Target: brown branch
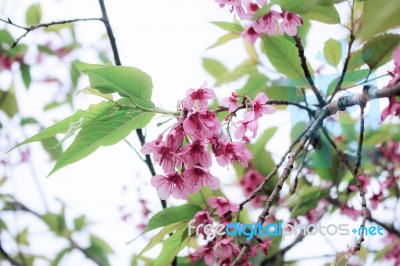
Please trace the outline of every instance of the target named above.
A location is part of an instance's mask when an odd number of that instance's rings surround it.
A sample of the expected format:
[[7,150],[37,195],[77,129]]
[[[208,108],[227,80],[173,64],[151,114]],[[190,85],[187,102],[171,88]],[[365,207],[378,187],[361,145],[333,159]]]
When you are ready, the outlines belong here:
[[395,229],[393,225],[388,225],[371,217],[369,219],[370,221],[375,223],[377,224],[389,232],[395,235],[400,238],[400,231]]
[[[363,94],[356,94],[352,96],[344,96],[324,107],[318,115],[312,122],[312,125],[306,131],[299,144],[291,155],[270,196],[266,202],[265,206],[258,218],[257,223],[263,224],[270,211],[273,202],[278,198],[280,190],[281,190],[292,169],[296,158],[300,153],[309,139],[311,138],[312,134],[322,126],[324,119],[340,110],[344,111],[348,107],[359,105],[363,108],[368,101],[372,99],[395,96],[396,95],[400,95],[400,83],[398,83],[392,87],[386,87],[379,90],[373,89],[369,86],[364,86]],[[237,265],[242,262],[244,254],[245,254],[249,247],[248,246],[244,246],[232,265]],[[360,135],[360,142],[358,154],[361,154],[363,136]],[[365,210],[363,216],[363,224],[365,224],[364,219],[366,219]],[[355,171],[358,171],[358,165],[353,173],[357,174]],[[357,159],[361,162],[361,156]],[[363,204],[366,208],[366,204],[364,201]],[[363,129],[363,122],[362,127]]]
[[17,266],[21,266],[23,265],[19,263],[10,256],[4,249],[2,245],[2,241],[0,239],[0,254],[12,265]]
[[[99,4],[101,9],[102,15],[101,21],[103,21],[105,27],[110,41],[110,43],[114,57],[115,64],[120,66],[121,65],[122,65],[117,46],[115,37],[108,17],[107,10],[105,6],[104,0],[99,0]],[[145,155],[145,162],[152,176],[155,176],[156,174],[153,163],[152,163],[150,155],[146,154],[148,155]],[[141,144],[141,146],[143,146],[145,142],[145,137],[142,129],[136,129],[136,132],[138,137]],[[163,209],[167,208],[166,200],[160,200]]]
[[322,107],[326,105],[326,103],[324,99],[319,91],[316,86],[307,65],[307,60],[305,56],[304,49],[303,45],[302,45],[300,37],[297,35],[293,36],[293,37],[295,41],[295,44],[298,50],[298,54],[301,61],[301,66],[305,75],[306,78],[311,87],[311,88],[316,96],[319,103],[320,107]]
[[359,169],[361,164],[362,154],[362,150],[364,135],[364,110],[365,106],[361,106],[361,116],[360,129],[359,142],[357,152],[357,160],[354,169],[354,176],[356,179],[357,186],[360,193],[360,195],[362,202],[362,222],[360,226],[361,230],[360,236],[355,248],[355,251],[359,251],[361,247],[361,244],[364,240],[365,226],[367,218],[368,213],[368,209],[366,203],[365,191],[364,191],[360,180],[358,176]]
[[21,39],[27,36],[30,32],[40,28],[47,27],[55,25],[65,24],[83,21],[102,21],[102,18],[88,18],[72,19],[59,21],[55,21],[46,23],[42,23],[34,25],[30,25],[29,27],[26,27],[13,23],[10,19],[6,20],[0,18],[0,21],[18,28],[26,30],[25,31],[25,33],[21,35],[16,39],[15,40],[12,45],[11,48],[13,48],[18,44]]

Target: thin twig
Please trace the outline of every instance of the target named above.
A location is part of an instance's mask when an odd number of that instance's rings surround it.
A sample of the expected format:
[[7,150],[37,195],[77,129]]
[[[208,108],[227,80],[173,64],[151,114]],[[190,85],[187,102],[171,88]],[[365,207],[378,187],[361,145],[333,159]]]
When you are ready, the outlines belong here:
[[[116,41],[110,22],[105,5],[104,0],[99,0],[99,4],[101,9],[102,15],[101,21],[103,21],[105,27],[110,41],[110,43],[114,57],[115,64],[118,65],[122,65],[117,46]],[[150,155],[146,154],[148,155],[145,155],[145,162],[152,176],[155,176],[156,174],[153,163],[152,163]],[[136,132],[138,137],[141,144],[141,146],[143,146],[145,142],[145,137],[143,133],[142,129],[137,129]],[[166,200],[160,200],[163,209],[167,207]]]
[[87,18],[73,19],[57,21],[50,22],[46,23],[42,23],[34,25],[30,25],[29,27],[26,27],[13,23],[10,19],[6,20],[0,18],[0,21],[18,28],[26,30],[25,31],[25,33],[21,35],[16,39],[15,40],[12,45],[11,48],[13,48],[18,44],[21,39],[27,36],[30,32],[40,28],[47,27],[55,25],[65,24],[83,21],[102,21],[102,18]]
[[23,265],[19,263],[10,256],[4,249],[2,245],[2,241],[0,239],[0,254],[12,265],[17,266],[21,266]]
[[305,56],[304,49],[303,45],[302,45],[300,37],[297,35],[293,36],[293,37],[295,41],[295,44],[298,50],[298,54],[301,61],[301,66],[305,75],[306,78],[311,87],[311,88],[316,96],[320,106],[321,107],[326,105],[326,103],[324,99],[319,91],[316,86],[307,65],[307,60]]

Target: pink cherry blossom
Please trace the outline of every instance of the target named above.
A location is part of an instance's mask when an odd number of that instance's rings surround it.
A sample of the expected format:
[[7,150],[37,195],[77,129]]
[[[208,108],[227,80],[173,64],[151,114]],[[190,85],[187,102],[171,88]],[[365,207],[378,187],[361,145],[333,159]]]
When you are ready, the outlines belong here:
[[382,111],[381,116],[381,120],[383,121],[390,115],[395,114],[397,117],[400,113],[400,103],[398,100],[397,102],[396,96],[391,96],[393,97],[389,97],[389,103],[388,107],[387,107]]
[[153,153],[154,160],[162,166],[164,172],[168,173],[174,171],[175,167],[175,163],[177,159],[179,159],[175,153],[179,146],[175,143],[161,141],[160,136],[159,138],[153,142],[145,143],[140,151],[144,154],[148,154]]
[[[207,210],[203,210],[205,211],[201,211],[197,212],[193,219],[195,220],[193,224],[194,227],[199,228],[199,233],[202,234],[204,239],[208,238],[207,237],[207,236],[204,232],[204,227],[207,224],[212,224],[213,222],[213,218],[212,218]],[[201,224],[204,225],[201,227],[199,227],[197,226]],[[194,231],[193,233],[195,233]]]
[[193,253],[192,256],[195,260],[202,260],[204,259],[205,264],[208,265],[215,265],[215,261],[217,257],[216,254],[214,250],[214,244],[216,243],[211,241],[206,244],[207,245],[202,246]]
[[[363,174],[359,174],[358,176],[359,182],[360,180],[361,188],[364,190],[362,191],[366,191],[367,187],[370,183],[370,179],[367,175]],[[350,191],[354,191],[358,190],[358,189],[356,184],[352,184],[348,187]]]
[[206,149],[205,145],[199,140],[194,140],[193,143],[184,146],[179,150],[181,151],[179,154],[181,160],[187,165],[185,166],[200,165],[203,167],[208,168],[210,167],[212,163],[212,159],[210,154]]
[[261,249],[264,254],[267,255],[268,253],[268,249],[272,244],[272,240],[270,239],[268,239],[264,241],[263,242],[258,244],[256,247]]
[[379,193],[371,195],[373,196],[369,198],[370,202],[370,204],[371,208],[375,210],[382,201],[382,197],[383,197],[382,191],[379,192]]
[[252,24],[254,29],[257,33],[266,33],[269,35],[274,35],[277,31],[277,20],[283,17],[282,16],[281,14],[275,11],[271,10],[269,13],[259,18]]
[[394,59],[395,67],[395,73],[398,75],[400,75],[400,46],[396,48],[392,55],[393,61]]
[[257,95],[251,102],[252,111],[248,113],[245,114],[245,121],[252,121],[259,118],[264,114],[270,114],[275,112],[276,111],[275,107],[274,107],[270,105],[265,105],[265,103],[270,99],[262,92],[261,92],[257,94]]
[[242,37],[248,41],[249,43],[254,44],[256,41],[260,36],[261,35],[254,30],[253,26],[250,25],[243,33],[242,31]]
[[260,183],[264,180],[264,178],[258,171],[254,169],[249,169],[251,170],[246,171],[245,175],[239,182],[242,187],[244,190],[244,192],[245,196],[248,196],[251,192],[257,188]]
[[167,199],[171,195],[177,199],[186,199],[189,194],[189,189],[186,185],[182,176],[175,171],[174,171],[164,175],[158,175],[154,176],[151,180],[151,185],[157,188],[157,192],[160,199]]
[[216,252],[218,257],[220,257],[224,259],[226,258],[230,258],[238,255],[240,251],[239,247],[231,241],[233,241],[233,238],[223,238],[216,243],[213,248],[215,252]]
[[239,162],[243,167],[248,167],[248,160],[253,158],[251,152],[247,150],[244,143],[238,142],[229,142],[227,143],[221,140],[219,140],[212,145],[212,149],[215,155],[216,155],[217,163],[222,166],[225,166],[233,162]]
[[241,0],[216,0],[214,1],[220,5],[220,7],[224,7],[226,5],[237,6],[241,6],[242,3]]
[[184,171],[183,175],[185,179],[185,183],[191,188],[191,192],[193,193],[197,192],[204,186],[206,186],[213,190],[215,190],[219,188],[220,187],[220,183],[219,179],[211,174],[208,169],[202,167],[198,165],[194,165]]
[[193,107],[197,107],[200,110],[207,110],[208,106],[208,100],[211,99],[215,98],[216,96],[213,90],[208,88],[204,88],[202,87],[196,90],[192,89],[191,89],[187,91],[186,96],[183,100],[183,107],[189,110],[193,108]]
[[218,136],[218,132],[220,128],[220,123],[215,113],[211,111],[207,111],[203,110],[204,111],[196,111],[189,113],[189,116],[184,120],[183,125],[184,131],[191,136],[196,139],[204,140],[206,138],[212,138]]
[[167,140],[167,142],[173,143],[179,145],[179,143],[183,141],[184,139],[185,131],[184,133],[183,125],[181,121],[179,121],[179,123],[172,127],[166,138]]
[[345,215],[354,220],[356,220],[362,215],[363,211],[361,210],[356,210],[352,207],[348,207],[347,205],[343,204],[342,204],[340,208],[341,210],[341,214]]
[[217,214],[221,217],[229,211],[234,212],[238,212],[239,210],[239,205],[235,203],[232,203],[227,199],[223,197],[210,197],[208,201],[210,206],[214,208],[216,208]]
[[258,126],[258,122],[257,120],[249,121],[241,120],[234,124],[238,125],[237,129],[235,131],[234,135],[236,139],[240,139],[244,137],[247,130],[251,131],[252,133],[252,137],[254,138],[257,134]]
[[297,34],[297,26],[299,26],[303,25],[303,21],[300,16],[296,15],[298,14],[291,13],[287,11],[283,11],[283,20],[280,24],[280,33],[283,34],[284,34],[285,31],[289,36],[293,36]]
[[242,6],[236,6],[236,12],[240,19],[245,20],[251,20],[252,18],[259,9],[259,5],[251,0],[242,0]]
[[238,97],[236,93],[234,92],[232,92],[230,97],[225,98],[221,100],[220,105],[228,108],[229,113],[231,113],[237,110],[238,106]]

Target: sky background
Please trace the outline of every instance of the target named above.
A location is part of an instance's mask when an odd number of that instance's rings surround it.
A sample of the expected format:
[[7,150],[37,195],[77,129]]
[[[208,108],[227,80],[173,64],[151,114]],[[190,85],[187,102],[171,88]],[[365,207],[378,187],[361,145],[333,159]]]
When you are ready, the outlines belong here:
[[[173,1],[157,0],[150,1],[138,0],[107,0],[106,4],[109,16],[115,34],[123,65],[138,67],[152,76],[154,87],[152,101],[157,105],[169,110],[174,110],[178,100],[183,98],[187,89],[200,87],[205,82],[212,87],[214,80],[202,69],[202,57],[217,58],[231,69],[241,63],[246,57],[242,41],[236,40],[216,49],[206,50],[224,32],[208,22],[211,21],[232,21],[233,17],[226,9],[222,9],[212,0],[177,0]],[[150,209],[157,212],[161,207],[155,189],[149,186],[150,175],[145,165],[125,142],[116,145],[100,149],[85,159],[62,169],[49,178],[45,178],[53,166],[44,155],[39,144],[31,144],[34,169],[44,191],[51,210],[57,211],[60,205],[52,199],[56,196],[67,204],[68,215],[75,216],[85,213],[93,224],[90,229],[103,238],[111,245],[115,253],[111,258],[112,265],[127,265],[132,254],[139,251],[148,240],[146,237],[129,245],[124,244],[139,234],[136,224],[141,222],[140,206],[136,204],[139,198],[148,200]],[[58,92],[55,86],[38,82],[33,84],[29,91],[18,90],[21,112],[26,115],[40,116],[43,124],[50,125],[52,121],[71,114],[73,110],[66,108],[59,108],[44,114],[41,107]],[[74,0],[62,1],[45,0],[39,1],[43,8],[43,22],[65,19],[87,17],[99,17],[101,13],[96,0]],[[281,157],[286,149],[290,127],[298,118],[296,109],[289,112],[279,112],[262,120],[262,127],[279,126],[279,130],[268,146],[276,160]],[[310,35],[306,54],[315,69],[324,63],[321,59],[323,44],[328,38],[333,37],[340,40],[346,37],[346,32],[339,26],[325,26],[315,23]],[[18,176],[8,187],[24,202],[39,210],[44,210],[41,198],[35,187],[30,168],[27,166],[16,169],[14,175]],[[86,48],[79,56],[82,61],[90,63],[98,63],[94,53],[90,51],[92,47],[105,48],[109,43],[96,41],[105,33],[101,22],[82,22],[77,25],[78,38]],[[351,244],[352,236],[330,239],[330,244],[316,237],[310,237],[289,254],[290,258],[313,256],[317,254],[334,254],[331,244],[338,251],[345,249],[347,244]],[[6,15],[19,24],[23,24],[25,9],[32,1],[0,0],[1,15]],[[43,69],[38,69],[31,74],[38,79],[47,73],[63,76],[62,68],[71,63],[67,57],[61,65],[57,62]],[[86,108],[90,104],[99,102],[101,99],[80,94],[75,98],[76,108]],[[216,168],[214,173],[226,184],[234,181],[233,170],[227,172],[225,168]],[[76,253],[62,261],[62,265],[91,265],[89,262],[82,264],[82,254]],[[42,245],[51,250],[63,244],[45,238],[38,240],[38,250],[42,250]],[[39,43],[48,38],[37,32],[32,32],[22,41],[28,43]],[[230,198],[238,201],[244,197],[239,188],[230,186],[226,189]],[[239,82],[216,90],[218,96],[222,97],[231,91],[240,88]],[[127,222],[121,221],[120,205],[133,213],[132,219]],[[159,132],[153,123],[147,130],[147,141],[155,139]],[[352,224],[359,224],[350,220],[333,217],[329,222],[348,222]],[[340,13],[343,19],[348,13],[347,7],[343,3],[340,7]],[[140,147],[134,132],[128,139],[136,147]],[[299,265],[322,265],[321,260],[312,260]],[[77,235],[76,240],[84,245],[88,240],[82,235]],[[22,227],[32,221],[22,219],[18,221],[18,226]],[[88,85],[87,80],[83,78],[79,85],[80,90]],[[337,70],[327,68],[323,71],[327,74],[335,74]],[[41,235],[44,229],[38,225],[36,234]],[[377,124],[376,115],[371,117],[371,124]],[[25,137],[33,133],[27,130]],[[170,201],[178,204],[182,201]],[[384,81],[377,85],[385,85]],[[13,29],[16,34],[21,32]]]

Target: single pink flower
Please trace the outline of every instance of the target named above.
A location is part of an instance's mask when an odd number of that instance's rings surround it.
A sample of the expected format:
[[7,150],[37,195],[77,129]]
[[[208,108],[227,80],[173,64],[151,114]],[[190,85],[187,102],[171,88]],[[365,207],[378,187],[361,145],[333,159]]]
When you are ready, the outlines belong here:
[[202,246],[193,253],[192,256],[194,259],[195,260],[202,260],[204,259],[205,264],[208,265],[214,265],[217,257],[216,254],[216,252],[214,250],[214,246],[215,242],[211,241],[206,244],[207,245]]
[[176,162],[179,158],[176,154],[178,147],[177,143],[173,143],[169,141],[167,142],[161,141],[160,136],[157,140],[144,144],[141,150],[142,154],[148,154],[153,153],[154,160],[161,165],[165,173],[168,173],[174,171]]
[[203,167],[208,168],[210,167],[212,163],[212,159],[210,153],[206,150],[206,146],[199,140],[195,140],[190,144],[188,144],[182,147],[181,147],[179,155],[181,159],[185,164],[187,166],[197,165],[201,165]]
[[[204,236],[202,237],[207,240],[207,236],[204,231],[204,227],[207,224],[213,224],[213,220],[214,221],[212,217],[207,210],[204,210],[202,211],[197,212],[193,219],[195,220],[193,224],[193,227],[195,227],[197,231],[197,227],[198,229],[200,234]],[[198,227],[201,223],[203,226],[199,227]],[[195,234],[198,232],[192,232]]]
[[240,19],[245,20],[251,20],[252,18],[259,9],[259,5],[251,0],[242,0],[242,6],[236,6],[236,12]]
[[197,192],[204,186],[206,186],[213,190],[215,190],[219,188],[220,187],[220,183],[219,179],[211,174],[208,169],[202,167],[198,165],[194,165],[184,171],[183,175],[185,180],[185,183],[191,188],[191,192],[193,193]]
[[234,124],[238,125],[237,129],[235,131],[234,135],[236,139],[240,139],[246,136],[245,135],[245,134],[247,131],[248,130],[252,132],[252,137],[254,138],[257,134],[258,126],[258,122],[257,120],[249,121],[241,120]]
[[251,169],[247,171],[242,179],[240,179],[239,183],[242,187],[244,191],[245,196],[247,196],[260,185],[264,178],[258,171],[254,169]]
[[253,158],[251,152],[247,150],[244,143],[238,142],[229,142],[227,143],[221,140],[219,140],[212,144],[212,149],[216,157],[217,163],[222,166],[225,166],[232,163],[232,162],[236,162],[240,163],[243,167],[248,167],[248,160]]
[[230,97],[227,97],[221,100],[220,105],[228,108],[229,113],[231,113],[237,110],[238,106],[238,97],[236,93],[234,92],[232,92]]
[[344,204],[340,206],[341,212],[341,214],[343,214],[354,220],[356,220],[362,215],[363,211],[361,210],[356,210],[352,207],[348,207],[348,206]]
[[389,97],[389,103],[388,107],[387,107],[382,111],[381,116],[381,121],[383,121],[390,115],[395,114],[397,117],[400,113],[400,102],[397,101],[396,96],[391,96],[393,97]]
[[215,252],[216,252],[218,257],[220,257],[224,259],[226,258],[230,258],[238,255],[240,251],[239,247],[231,241],[233,241],[233,238],[223,238],[216,243],[213,248]]
[[251,102],[252,111],[248,113],[245,114],[244,120],[247,121],[251,121],[255,120],[259,118],[264,114],[270,114],[275,112],[276,110],[274,106],[264,104],[270,99],[262,92],[261,92],[257,94],[257,96]]
[[220,123],[214,112],[202,110],[203,111],[198,111],[190,112],[188,117],[184,120],[183,125],[184,131],[195,139],[203,140],[206,138],[212,138],[218,136],[218,132],[220,128]]
[[254,30],[253,26],[250,25],[243,33],[242,31],[242,37],[248,41],[249,43],[254,44],[256,41],[260,36],[261,35]]
[[277,31],[277,20],[283,17],[282,16],[281,14],[275,11],[271,10],[269,13],[259,18],[252,24],[254,29],[257,33],[265,33],[269,35],[274,35]]
[[222,217],[229,211],[234,212],[238,212],[239,210],[239,205],[235,203],[232,203],[227,199],[223,197],[210,197],[208,200],[210,206],[214,208],[216,208],[217,214],[221,217]]
[[183,125],[181,121],[179,121],[179,123],[172,127],[168,134],[166,138],[167,140],[167,142],[176,143],[179,147],[179,143],[181,143],[184,139],[185,131],[184,133]]
[[183,107],[189,110],[193,108],[193,107],[197,107],[200,110],[207,110],[208,106],[208,100],[211,99],[215,98],[216,96],[213,90],[208,88],[204,88],[202,87],[196,90],[192,89],[187,90],[186,96],[183,100]]
[[382,202],[382,199],[383,195],[381,190],[378,194],[376,194],[374,193],[372,197],[369,198],[371,207],[373,210],[377,209],[378,205]]
[[284,34],[285,31],[289,36],[293,36],[297,34],[297,26],[299,26],[303,25],[303,21],[299,15],[292,13],[291,13],[287,11],[283,11],[283,20],[280,24],[280,33],[283,34]]
[[267,239],[267,240],[263,242],[258,244],[257,247],[261,249],[264,254],[267,255],[268,253],[268,249],[271,245],[272,244],[272,240],[271,239]]
[[186,185],[182,176],[175,171],[174,171],[164,175],[158,175],[154,176],[151,180],[151,185],[157,188],[157,192],[159,197],[164,200],[168,198],[171,194],[175,199],[187,199],[189,193],[189,189]]

